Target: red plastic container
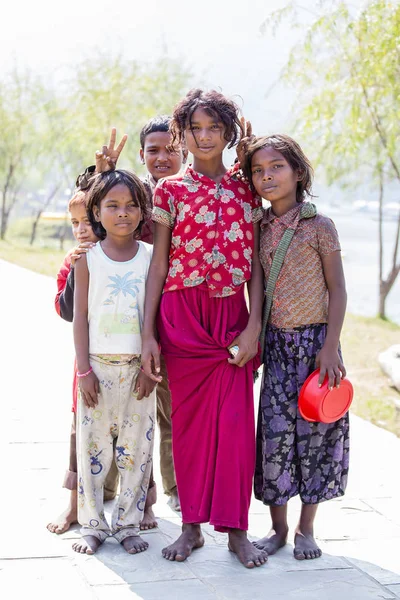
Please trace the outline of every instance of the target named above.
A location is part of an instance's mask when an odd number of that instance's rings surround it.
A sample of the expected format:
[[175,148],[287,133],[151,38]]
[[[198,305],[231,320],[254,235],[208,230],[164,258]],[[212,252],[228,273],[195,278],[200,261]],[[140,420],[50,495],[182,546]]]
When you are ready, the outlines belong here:
[[298,402],[299,412],[304,419],[311,422],[333,423],[343,417],[349,409],[353,398],[353,387],[350,381],[346,378],[342,379],[339,388],[333,387],[330,391],[328,388],[328,377],[326,376],[321,387],[318,387],[318,381],[320,370],[318,369],[311,373],[304,383],[300,391]]

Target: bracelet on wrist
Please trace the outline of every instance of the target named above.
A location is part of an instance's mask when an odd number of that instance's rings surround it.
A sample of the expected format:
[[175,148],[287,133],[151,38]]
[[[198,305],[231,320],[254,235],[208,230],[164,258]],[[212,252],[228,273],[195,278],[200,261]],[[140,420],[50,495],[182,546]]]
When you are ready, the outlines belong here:
[[80,378],[88,376],[89,374],[93,372],[93,370],[91,366],[90,368],[87,372],[83,373],[81,373],[77,372],[77,377]]

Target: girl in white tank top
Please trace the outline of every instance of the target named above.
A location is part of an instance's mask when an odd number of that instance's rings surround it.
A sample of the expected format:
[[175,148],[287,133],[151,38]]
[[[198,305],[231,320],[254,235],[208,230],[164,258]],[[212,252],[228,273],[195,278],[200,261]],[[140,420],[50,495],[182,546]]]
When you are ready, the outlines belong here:
[[[79,553],[93,554],[108,536],[113,536],[131,554],[146,550],[148,545],[139,535],[139,527],[143,514],[151,470],[155,400],[154,384],[141,370],[141,334],[146,279],[151,258],[152,247],[136,239],[147,216],[147,200],[145,188],[137,176],[126,171],[116,170],[99,174],[89,193],[87,209],[94,230],[101,241],[77,262],[75,269],[74,336],[79,382],[77,428],[78,462],[78,520],[81,525],[82,540],[72,546]],[[105,518],[103,506],[103,489],[105,478],[114,459],[121,477],[120,495],[114,510],[110,527]]]

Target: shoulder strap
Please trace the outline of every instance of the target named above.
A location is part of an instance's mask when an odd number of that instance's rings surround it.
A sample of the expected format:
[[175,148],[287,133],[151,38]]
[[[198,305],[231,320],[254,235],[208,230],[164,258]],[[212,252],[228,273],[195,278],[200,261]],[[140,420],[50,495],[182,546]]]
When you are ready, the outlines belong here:
[[[266,329],[272,305],[274,291],[279,274],[283,264],[289,246],[293,238],[296,228],[291,228],[287,227],[276,250],[273,258],[268,280],[265,291],[265,298],[263,312],[262,328],[260,336],[261,354],[262,362],[264,358],[265,340]],[[311,218],[317,215],[317,211],[315,205],[310,202],[306,202],[301,208],[299,220]]]

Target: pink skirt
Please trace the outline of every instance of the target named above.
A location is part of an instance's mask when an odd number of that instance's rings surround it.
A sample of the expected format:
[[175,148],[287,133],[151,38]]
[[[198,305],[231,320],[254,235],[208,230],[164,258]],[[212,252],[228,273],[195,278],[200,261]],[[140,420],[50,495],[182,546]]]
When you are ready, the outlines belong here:
[[233,340],[247,325],[248,313],[242,289],[234,295],[226,298],[209,298],[207,286],[201,286],[165,293],[161,300],[158,323],[162,352],[166,362],[172,399],[172,437],[174,464],[184,523],[210,522],[216,530],[225,532],[231,528],[247,530],[255,460],[255,435],[253,389],[253,371],[260,365],[258,357],[242,368],[228,364],[229,353],[227,348]]

